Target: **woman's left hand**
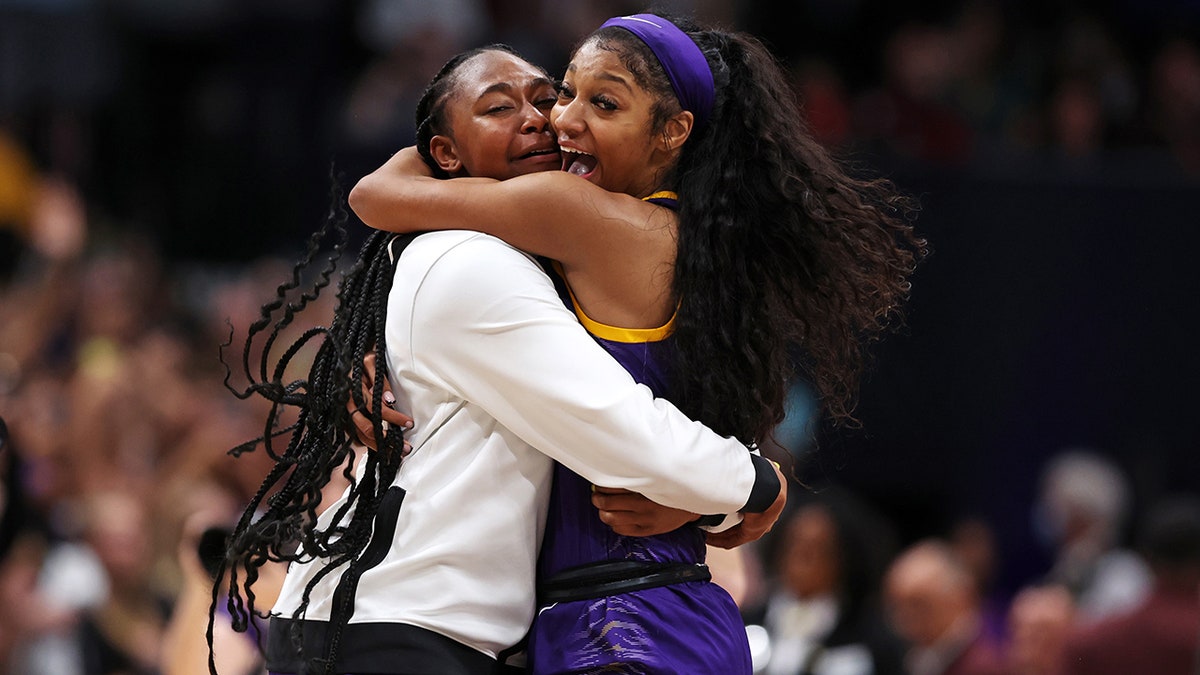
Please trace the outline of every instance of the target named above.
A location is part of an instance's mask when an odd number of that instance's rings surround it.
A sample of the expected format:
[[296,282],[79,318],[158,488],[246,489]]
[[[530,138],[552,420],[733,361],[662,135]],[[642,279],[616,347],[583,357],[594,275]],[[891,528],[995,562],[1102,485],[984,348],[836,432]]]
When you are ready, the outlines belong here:
[[618,488],[610,488],[595,486],[593,490],[592,503],[598,510],[601,521],[608,525],[618,534],[629,536],[649,536],[670,532],[698,518],[698,514],[657,504],[641,494]]
[[788,481],[782,472],[779,464],[771,461],[780,483],[780,490],[771,506],[765,511],[761,513],[742,513],[742,521],[733,527],[718,533],[710,532],[706,534],[706,541],[708,545],[726,549],[730,549],[759,539],[773,528],[786,506]]

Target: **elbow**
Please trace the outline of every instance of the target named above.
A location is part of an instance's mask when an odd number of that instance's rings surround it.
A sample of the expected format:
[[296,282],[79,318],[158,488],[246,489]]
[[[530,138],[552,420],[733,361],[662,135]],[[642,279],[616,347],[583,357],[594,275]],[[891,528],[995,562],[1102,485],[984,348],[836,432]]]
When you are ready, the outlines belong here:
[[371,225],[370,214],[371,192],[370,175],[361,179],[352,187],[347,197],[347,202],[350,209],[357,216],[365,223]]

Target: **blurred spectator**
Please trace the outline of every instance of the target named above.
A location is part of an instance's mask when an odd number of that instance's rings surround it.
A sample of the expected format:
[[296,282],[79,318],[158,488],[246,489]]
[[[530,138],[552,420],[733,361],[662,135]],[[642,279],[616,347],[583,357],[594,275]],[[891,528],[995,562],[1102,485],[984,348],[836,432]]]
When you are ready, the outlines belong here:
[[1033,93],[1038,85],[1037,59],[1033,58],[1028,33],[1021,31],[1005,13],[1013,11],[1007,4],[996,0],[965,0],[952,9],[947,32],[951,73],[948,84],[948,101],[961,115],[972,131],[972,155],[985,161],[990,157],[1026,151],[1031,145],[1031,120],[1036,114],[1037,102]]
[[46,551],[46,539],[37,519],[28,506],[23,489],[23,466],[8,435],[6,422],[0,417],[0,672],[7,673],[17,651],[43,633],[57,630],[70,624],[73,618],[72,612],[51,606],[37,589],[36,579]]
[[773,559],[775,575],[763,607],[745,614],[749,623],[763,625],[769,638],[770,660],[758,671],[770,675],[897,675],[902,673],[903,644],[887,625],[878,601],[878,588],[883,569],[892,551],[892,534],[885,521],[849,492],[828,486],[812,494],[804,494],[777,527],[781,539]]
[[1166,144],[1181,166],[1194,175],[1200,175],[1200,48],[1195,40],[1176,37],[1162,44],[1152,56],[1147,86],[1149,124],[1156,140]]
[[815,138],[824,145],[836,150],[850,143],[852,136],[851,103],[849,94],[838,70],[825,59],[812,58],[793,66],[792,73],[804,119]]
[[947,543],[975,580],[976,590],[980,604],[980,614],[984,632],[991,640],[1000,641],[1006,637],[1007,605],[995,587],[995,579],[1001,562],[998,558],[996,537],[992,527],[988,522],[978,516],[962,516],[953,525],[947,538]]
[[1054,149],[1063,157],[1074,160],[1092,158],[1104,147],[1106,130],[1103,107],[1098,93],[1090,81],[1081,77],[1069,77],[1061,80],[1056,84],[1048,106],[1050,141]]
[[1066,641],[1074,626],[1075,616],[1074,602],[1067,588],[1056,585],[1023,587],[1016,595],[1011,604],[1008,618],[1009,624],[1009,638],[1004,652],[1009,675],[1061,675]]
[[416,0],[367,0],[359,4],[355,18],[355,32],[360,42],[369,50],[369,60],[353,81],[342,110],[339,128],[342,148],[340,163],[354,181],[372,169],[393,153],[416,140],[412,114],[426,84],[447,60],[456,53],[487,40],[490,28],[485,3],[475,0],[449,0],[433,3]]
[[[172,503],[175,517],[183,519],[175,530],[177,541],[176,560],[180,574],[178,590],[163,640],[161,675],[208,675],[209,646],[206,636],[209,624],[215,568],[224,552],[225,539],[248,499],[229,475],[223,475],[214,463],[208,473],[190,474],[164,493],[164,502]],[[265,624],[256,623],[246,632],[234,631],[225,602],[227,596],[219,594],[213,622],[212,651],[217,672],[233,675],[265,675],[265,664],[257,644]],[[285,565],[266,565],[260,570],[263,574],[253,585],[257,601],[267,608],[272,604],[282,582]]]
[[155,675],[169,602],[154,591],[150,572],[155,561],[147,500],[135,492],[112,490],[90,494],[83,503],[84,540],[104,569],[107,591],[104,601],[86,612],[78,638],[83,658],[83,672],[91,674]]
[[1004,669],[998,646],[983,633],[975,578],[943,540],[925,539],[905,549],[889,568],[884,583],[885,602],[896,632],[911,644],[905,659],[908,675],[1003,675]]
[[884,51],[884,78],[880,84],[859,96],[855,105],[856,133],[902,157],[941,164],[958,165],[964,163],[972,152],[973,134],[964,116],[949,101],[954,75],[954,54],[947,30],[935,25],[913,22],[900,27],[888,38]]
[[32,157],[12,133],[0,123],[0,284],[5,284],[14,276],[18,262],[27,247],[34,205],[34,187],[37,177]]
[[[1084,116],[1075,120],[1086,127],[1082,130],[1059,129],[1060,136],[1094,136],[1100,145],[1112,146],[1127,141],[1139,105],[1137,87],[1133,80],[1133,69],[1125,50],[1114,34],[1115,27],[1101,20],[1097,14],[1080,8],[1068,10],[1057,33],[1053,51],[1048,56],[1049,77],[1055,85],[1052,98],[1061,90],[1069,92],[1085,90],[1090,103],[1095,104],[1094,117]],[[1056,105],[1051,98],[1050,107]]]
[[1200,501],[1193,496],[1163,499],[1149,511],[1141,531],[1141,547],[1154,573],[1154,591],[1136,608],[1107,618],[1083,629],[1069,640],[1066,646],[1063,675],[1125,675],[1131,673],[1153,673],[1157,675],[1195,675],[1200,641]]
[[149,589],[149,569],[154,561],[144,503],[135,493],[116,491],[97,492],[81,499],[73,517],[79,526],[78,538],[48,542],[49,546],[37,564],[36,581],[24,593],[36,620],[25,624],[26,638],[16,651],[11,664],[12,671],[32,675],[153,675],[166,607]]
[[1140,602],[1150,588],[1150,573],[1140,556],[1119,544],[1130,508],[1130,495],[1126,477],[1116,464],[1089,448],[1067,449],[1054,457],[1043,468],[1035,514],[1041,533],[1052,547],[1053,562],[1045,581],[1064,585],[1072,594],[1078,607],[1079,621],[1090,621],[1130,608]]

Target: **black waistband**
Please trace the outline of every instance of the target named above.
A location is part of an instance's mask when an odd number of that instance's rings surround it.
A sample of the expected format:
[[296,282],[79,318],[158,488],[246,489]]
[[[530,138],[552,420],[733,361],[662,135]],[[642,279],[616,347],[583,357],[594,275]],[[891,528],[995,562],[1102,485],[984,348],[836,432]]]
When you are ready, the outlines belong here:
[[[488,655],[439,633],[407,624],[385,622],[351,623],[343,629],[333,672],[342,673],[377,673],[396,672],[400,663],[405,673],[437,675],[494,675],[507,672],[502,665]],[[292,620],[276,616],[271,619],[266,641],[265,657],[268,670],[278,673],[301,673],[324,672],[326,663],[325,652],[333,626],[328,622],[311,620]]]
[[623,560],[601,562],[572,568],[559,573],[539,584],[539,602],[543,605],[558,602],[566,602],[598,598],[689,581],[711,581],[711,573],[704,563],[657,563]]

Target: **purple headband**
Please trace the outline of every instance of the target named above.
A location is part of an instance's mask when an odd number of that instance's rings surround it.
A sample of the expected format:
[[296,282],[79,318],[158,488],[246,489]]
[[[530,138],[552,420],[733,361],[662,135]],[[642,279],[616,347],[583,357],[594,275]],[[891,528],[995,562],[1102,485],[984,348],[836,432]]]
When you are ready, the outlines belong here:
[[653,14],[638,14],[609,19],[601,27],[617,26],[631,32],[649,47],[663,67],[682,108],[693,113],[696,117],[697,129],[703,128],[711,114],[715,98],[715,87],[712,72],[706,59],[698,46],[688,35],[671,22]]

